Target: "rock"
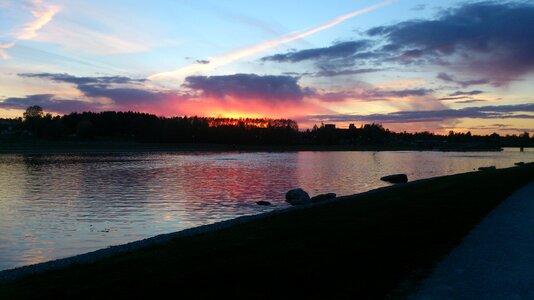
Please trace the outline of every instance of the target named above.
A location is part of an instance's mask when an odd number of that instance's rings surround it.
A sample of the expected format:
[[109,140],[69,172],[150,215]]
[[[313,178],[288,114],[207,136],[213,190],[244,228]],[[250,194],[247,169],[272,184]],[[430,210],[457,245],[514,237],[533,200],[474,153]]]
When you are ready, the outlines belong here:
[[481,171],[496,170],[496,167],[494,166],[490,166],[488,167],[479,167],[478,170]]
[[392,183],[404,183],[408,182],[408,178],[406,174],[392,174],[394,175],[390,175],[379,178],[383,181],[384,181]]
[[309,194],[302,189],[300,188],[296,188],[298,189],[293,189],[287,192],[285,196],[286,198],[286,202],[287,202],[292,205],[298,205],[307,204],[311,203],[310,199]]
[[270,202],[261,200],[262,201],[257,201],[256,204],[262,206],[270,206],[271,204]]
[[526,164],[523,162],[518,162],[513,164],[516,166],[523,166]]
[[336,198],[336,194],[334,193],[325,193],[327,194],[323,194],[317,195],[311,198],[310,200],[312,203],[321,202],[329,200]]

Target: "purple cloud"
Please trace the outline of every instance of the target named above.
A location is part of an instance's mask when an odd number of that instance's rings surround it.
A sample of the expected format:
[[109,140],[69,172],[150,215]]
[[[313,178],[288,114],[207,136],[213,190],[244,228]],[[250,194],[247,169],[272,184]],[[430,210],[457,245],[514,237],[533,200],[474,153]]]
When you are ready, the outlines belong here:
[[136,83],[143,82],[145,79],[132,79],[128,77],[118,76],[111,76],[89,77],[79,77],[64,73],[22,73],[17,75],[22,77],[33,78],[38,78],[50,80],[58,82],[73,83],[71,84],[80,85],[94,84],[103,85],[119,84]]
[[486,106],[482,107],[472,107],[460,109],[429,110],[423,111],[403,111],[386,114],[354,115],[341,114],[331,115],[319,115],[310,117],[309,121],[338,122],[364,122],[387,123],[405,123],[428,122],[443,121],[453,119],[465,118],[488,119],[534,119],[534,115],[525,113],[534,113],[534,104],[520,104],[518,105]]
[[59,113],[69,113],[75,111],[98,111],[103,109],[102,104],[76,100],[69,100],[57,99],[54,95],[46,94],[36,94],[23,97],[14,97],[8,98],[1,102],[0,103],[0,108],[7,109],[25,109],[30,106],[36,105],[41,106],[44,110]]
[[522,75],[534,70],[534,31],[529,29],[534,28],[534,6],[526,2],[478,2],[442,12],[438,18],[431,20],[415,20],[403,22],[394,25],[371,28],[367,33],[371,36],[384,39],[387,43],[384,49],[398,51],[402,54],[417,48],[418,53],[417,57],[424,57],[429,61],[447,59],[459,70],[488,76],[494,85],[502,85]]
[[373,40],[365,39],[339,43],[328,47],[314,48],[272,55],[261,59],[265,61],[295,63],[306,61],[311,61],[318,67],[328,71],[323,74],[341,74],[350,66],[379,66],[385,63],[416,64],[420,66],[440,66],[470,76],[483,76],[482,79],[459,80],[443,72],[437,77],[447,82],[455,83],[464,88],[472,85],[491,84],[498,86],[506,84],[534,70],[534,29],[534,4],[525,1],[509,2],[485,2],[467,3],[451,9],[441,11],[438,16],[432,19],[421,19],[406,21],[391,25],[372,28],[365,33]]
[[[145,81],[144,79],[133,79],[128,77],[118,76],[79,77],[68,74],[44,73],[23,73],[18,76],[30,78],[39,78],[54,81],[74,84],[79,91],[83,93],[86,97],[93,98],[103,97],[113,100],[113,107],[120,109],[141,109],[156,105],[163,105],[170,100],[178,100],[182,97],[175,92],[163,92],[150,90],[142,86],[136,87],[120,87],[126,84],[135,86]],[[98,110],[99,103],[84,102],[89,105],[93,105],[95,110]],[[60,112],[57,109],[52,111]],[[61,112],[65,111],[62,108]]]
[[478,90],[475,90],[471,91],[457,91],[448,95],[453,97],[456,96],[471,96],[478,95],[483,93],[483,91]]
[[481,79],[463,80],[459,80],[457,79],[452,75],[445,73],[442,72],[437,75],[437,78],[443,81],[452,83],[457,84],[463,87],[464,88],[468,87],[472,85],[478,85],[487,84],[491,82],[491,80],[489,79]]
[[370,47],[371,45],[371,41],[365,40],[360,40],[358,41],[351,41],[338,43],[328,47],[308,49],[270,56],[264,57],[262,59],[263,61],[286,62],[294,63],[307,60],[332,59],[341,59],[345,60],[351,57],[357,53]]
[[340,76],[351,75],[369,73],[381,71],[381,69],[370,68],[354,69],[339,69],[341,70],[322,68],[323,69],[317,72],[312,75],[314,77],[331,77]]
[[349,91],[332,92],[320,94],[316,92],[315,96],[319,99],[325,102],[337,102],[344,101],[348,99],[354,99],[364,101],[375,101],[388,100],[398,98],[415,97],[419,97],[432,95],[433,91],[432,89],[425,89],[421,88],[421,89],[388,90],[374,89],[369,89],[357,92]]
[[313,93],[310,89],[301,87],[298,83],[298,78],[287,76],[278,76],[268,75],[262,76],[254,74],[236,74],[232,75],[212,76],[190,76],[185,79],[184,87],[201,92],[203,96],[221,99],[228,97],[233,97],[245,100],[249,99],[254,100],[262,100],[270,102],[293,101],[300,101],[304,97]]

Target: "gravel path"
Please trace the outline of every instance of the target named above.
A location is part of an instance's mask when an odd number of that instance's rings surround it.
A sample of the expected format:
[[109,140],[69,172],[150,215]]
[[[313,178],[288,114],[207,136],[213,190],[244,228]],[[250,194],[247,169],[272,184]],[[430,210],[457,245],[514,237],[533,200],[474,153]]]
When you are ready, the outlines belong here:
[[464,240],[460,245],[449,254],[436,268],[430,278],[423,282],[421,289],[409,298],[412,299],[534,299],[534,182],[519,190],[503,202],[482,221]]

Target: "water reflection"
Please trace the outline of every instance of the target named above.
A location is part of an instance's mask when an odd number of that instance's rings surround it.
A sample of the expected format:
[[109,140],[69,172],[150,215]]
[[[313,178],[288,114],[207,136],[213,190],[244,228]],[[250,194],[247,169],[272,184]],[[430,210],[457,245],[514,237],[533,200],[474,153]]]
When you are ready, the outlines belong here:
[[[507,167],[518,161],[534,161],[534,150],[520,153],[518,149],[512,149],[499,153],[452,153],[430,152],[304,152],[282,153],[153,153],[101,155],[0,155],[0,269],[4,269],[71,255],[181,229],[244,215],[257,213],[286,206],[284,199],[285,191],[295,187],[301,187],[313,194],[334,192],[340,195],[351,194],[386,185],[377,178],[394,173],[407,173],[410,180],[473,170],[481,166],[494,165],[498,167]],[[273,207],[256,206],[257,200],[267,200],[273,203]]]

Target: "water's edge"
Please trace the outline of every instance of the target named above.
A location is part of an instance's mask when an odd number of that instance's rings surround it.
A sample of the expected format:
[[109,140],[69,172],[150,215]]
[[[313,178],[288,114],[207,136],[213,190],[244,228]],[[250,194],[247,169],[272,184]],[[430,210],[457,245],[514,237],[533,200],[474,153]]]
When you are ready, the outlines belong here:
[[440,176],[417,180],[403,184],[387,186],[360,193],[338,197],[334,199],[322,202],[299,206],[288,207],[274,210],[269,212],[246,216],[241,216],[236,218],[182,230],[175,232],[157,235],[152,237],[124,244],[112,246],[105,248],[73,256],[15,268],[0,271],[0,282],[6,282],[27,276],[60,269],[75,265],[83,265],[90,264],[111,256],[135,251],[166,243],[175,239],[193,236],[218,231],[232,227],[236,225],[248,223],[276,215],[287,213],[292,211],[311,208],[335,202],[356,200],[360,197],[408,186],[413,186],[428,181],[445,177],[459,175],[459,174]]

